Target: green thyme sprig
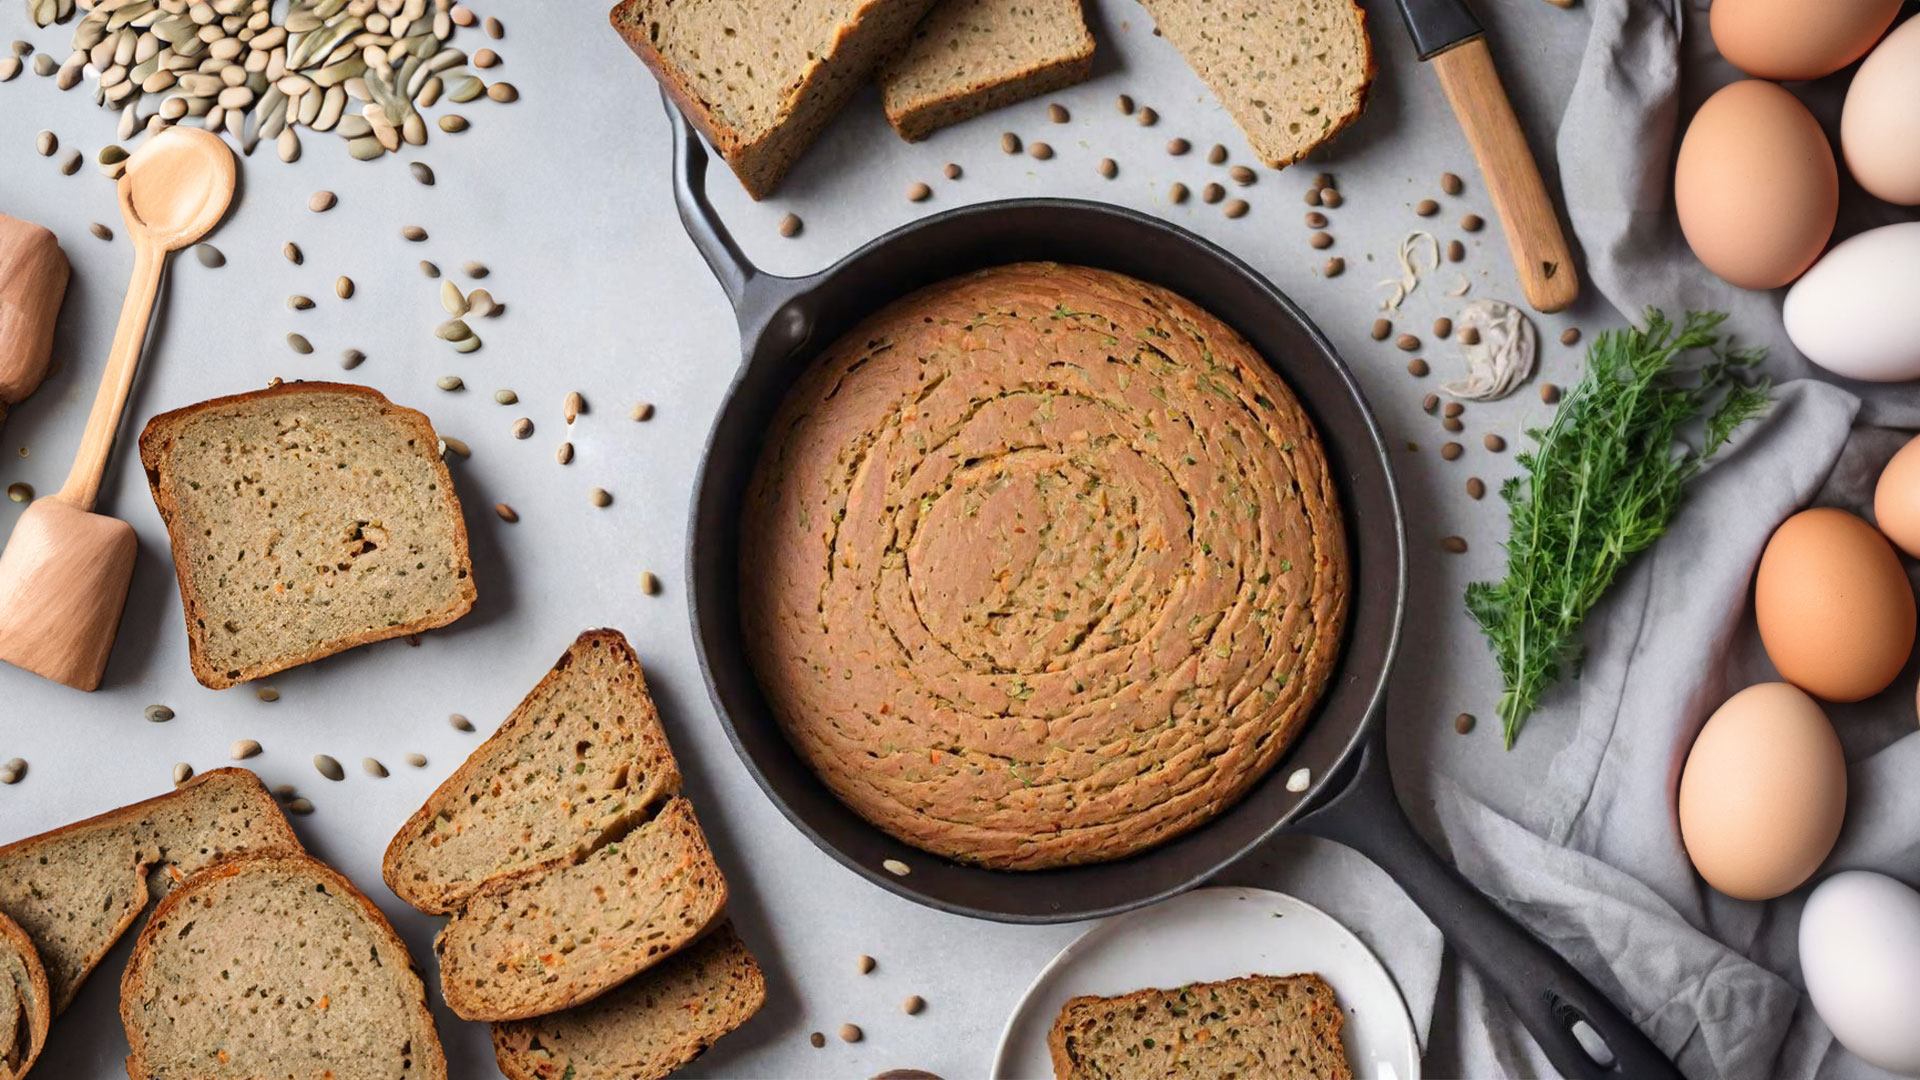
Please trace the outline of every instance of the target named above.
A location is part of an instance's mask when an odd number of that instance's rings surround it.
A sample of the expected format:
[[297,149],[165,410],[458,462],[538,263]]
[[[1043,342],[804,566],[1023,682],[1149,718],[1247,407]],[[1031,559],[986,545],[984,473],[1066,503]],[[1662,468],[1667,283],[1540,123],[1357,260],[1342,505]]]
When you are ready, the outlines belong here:
[[[1685,485],[1745,421],[1765,410],[1770,385],[1749,371],[1764,355],[1760,350],[1736,349],[1718,332],[1726,314],[1690,312],[1677,330],[1662,312],[1648,309],[1645,330],[1617,330],[1599,335],[1587,353],[1587,372],[1546,429],[1527,432],[1536,448],[1517,457],[1524,474],[1508,479],[1500,490],[1509,507],[1508,566],[1503,580],[1468,585],[1465,605],[1483,630],[1502,673],[1503,689],[1498,708],[1508,749],[1547,688],[1579,667],[1581,622],[1630,559],[1663,535],[1679,506]],[[1696,365],[1682,365],[1682,356],[1704,348],[1712,358]]]

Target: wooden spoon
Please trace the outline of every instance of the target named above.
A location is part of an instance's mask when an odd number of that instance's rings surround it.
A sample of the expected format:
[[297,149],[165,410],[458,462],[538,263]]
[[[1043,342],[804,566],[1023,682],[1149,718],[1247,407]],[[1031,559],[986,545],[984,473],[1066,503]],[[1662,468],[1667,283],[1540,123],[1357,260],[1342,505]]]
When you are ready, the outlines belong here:
[[135,250],[135,269],[100,386],[70,475],[59,493],[32,503],[21,516],[0,559],[0,660],[78,689],[93,690],[99,686],[126,602],[137,545],[135,533],[127,523],[92,511],[137,366],[168,255],[207,234],[225,215],[236,187],[236,164],[223,140],[199,128],[170,127],[153,135],[129,159],[117,187],[123,218]]

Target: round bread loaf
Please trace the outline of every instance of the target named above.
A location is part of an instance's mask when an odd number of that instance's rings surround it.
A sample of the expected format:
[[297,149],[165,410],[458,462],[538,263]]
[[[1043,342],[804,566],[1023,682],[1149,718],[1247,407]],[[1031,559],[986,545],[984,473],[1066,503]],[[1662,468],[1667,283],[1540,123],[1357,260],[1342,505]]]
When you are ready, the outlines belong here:
[[1306,722],[1335,665],[1348,596],[1344,527],[1323,449],[1312,425],[1276,372],[1231,328],[1174,292],[1108,271],[1051,264],[1014,264],[942,282],[891,304],[836,341],[802,376],[777,413],[742,510],[742,617],[749,656],[790,742],[837,796],[879,829],[940,856],[997,868],[1032,869],[1116,859],[1161,843],[1219,815],[1274,766]]

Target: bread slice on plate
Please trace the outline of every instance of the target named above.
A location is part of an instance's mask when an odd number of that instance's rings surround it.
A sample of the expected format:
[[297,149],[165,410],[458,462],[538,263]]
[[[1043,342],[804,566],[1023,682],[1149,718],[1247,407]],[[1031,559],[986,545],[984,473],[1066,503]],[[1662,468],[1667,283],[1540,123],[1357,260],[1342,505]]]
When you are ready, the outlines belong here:
[[0,1080],[19,1080],[27,1074],[46,1042],[52,1014],[50,989],[46,972],[30,939],[18,925],[4,915],[0,915]]
[[566,1009],[603,994],[697,940],[720,919],[729,892],[688,801],[676,795],[655,816],[575,865],[497,877],[476,892],[435,940],[443,992],[451,1009],[464,1019],[497,1021],[529,1018]]
[[1279,169],[1298,161],[1359,117],[1376,71],[1364,10],[1353,0],[1141,0],[1164,37],[1176,47],[1244,131],[1262,162]]
[[382,863],[383,876],[396,895],[422,912],[454,911],[488,880],[505,874],[581,861],[595,848],[639,823],[668,796],[680,791],[681,777],[634,652],[619,631],[602,629],[583,633],[513,713],[433,794],[393,837]]
[[301,852],[301,845],[279,807],[252,772],[234,767],[203,773],[175,791],[0,848],[0,911],[27,932],[45,966],[55,1015],[65,1010],[86,978],[149,904],[181,879],[225,857],[242,852]]
[[917,142],[939,128],[1086,80],[1091,74],[1095,43],[1087,27],[1081,0],[944,0],[919,24],[905,50],[885,67],[881,81],[887,119],[903,138]]
[[1137,1080],[1175,1076],[1257,1076],[1281,1080],[1353,1080],[1340,1037],[1345,1018],[1330,986],[1316,974],[1281,976],[1253,975],[1168,989],[1146,989],[1114,997],[1082,996],[1068,1000],[1048,1035],[1056,1080]]
[[658,1080],[693,1061],[724,1036],[748,1021],[766,1001],[765,975],[730,923],[724,922],[694,944],[618,988],[585,1005],[549,1016],[492,1025],[497,1063],[509,1080]]
[[296,382],[198,404],[154,417],[139,437],[141,456],[157,507],[168,528],[186,619],[192,668],[202,685],[225,688],[362,645],[447,625],[471,610],[476,594],[461,508],[429,420],[417,411],[396,406],[370,388],[343,384]]
[[163,900],[141,933],[122,981],[121,1016],[131,1048],[126,1067],[130,1080],[253,1080],[267,1077],[340,1080],[446,1080],[447,1064],[426,1002],[425,987],[404,945],[377,908],[343,876],[305,855],[244,855],[196,874]]
[[622,0],[609,14],[613,26],[732,169],[753,199],[763,199],[777,187],[793,163],[884,59],[901,48],[932,0],[811,0],[805,4],[756,0]]

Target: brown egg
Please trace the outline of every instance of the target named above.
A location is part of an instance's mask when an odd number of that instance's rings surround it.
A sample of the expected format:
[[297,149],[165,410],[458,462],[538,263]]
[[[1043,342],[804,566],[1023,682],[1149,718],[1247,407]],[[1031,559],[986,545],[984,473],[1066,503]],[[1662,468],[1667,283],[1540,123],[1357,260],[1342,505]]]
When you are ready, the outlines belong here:
[[1899,14],[1900,0],[1712,0],[1709,29],[1721,55],[1745,73],[1756,78],[1785,81],[1814,79],[1830,74],[1866,54]]
[[1749,80],[1731,84],[1711,96],[1696,113],[1683,139],[1676,164],[1675,201],[1682,230],[1695,255],[1718,276],[1741,288],[1766,290],[1790,283],[1816,261],[1832,232],[1838,207],[1838,174],[1832,150],[1816,119],[1792,94],[1772,83]]
[[1818,704],[1797,688],[1783,683],[1763,683],[1743,690],[1726,701],[1706,722],[1689,752],[1679,784],[1677,811],[1683,844],[1696,869],[1711,886],[1737,899],[1764,900],[1785,894],[1806,881],[1823,862],[1838,837],[1845,813],[1847,781],[1845,760],[1837,735]]
[[1908,555],[1920,558],[1920,436],[1898,451],[1883,470],[1876,485],[1874,501],[1874,517],[1879,530]]
[[1888,687],[1912,653],[1916,626],[1915,598],[1897,554],[1881,534],[1857,516],[1835,508],[1815,508],[1793,515],[1776,530],[1762,555],[1756,578],[1755,610],[1763,646],[1781,677],[1818,698],[1840,702],[1862,700]]

